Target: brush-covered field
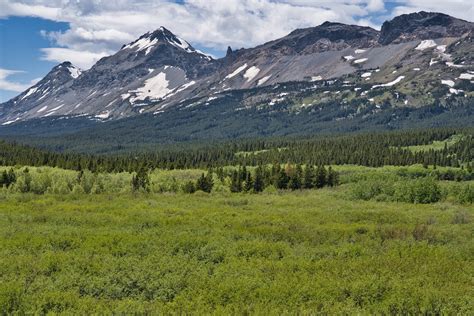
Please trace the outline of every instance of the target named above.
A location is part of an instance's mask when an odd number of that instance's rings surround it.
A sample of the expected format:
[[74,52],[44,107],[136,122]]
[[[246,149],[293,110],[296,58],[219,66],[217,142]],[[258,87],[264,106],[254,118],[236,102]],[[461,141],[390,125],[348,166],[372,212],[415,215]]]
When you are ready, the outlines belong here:
[[[34,314],[56,313],[83,314],[97,313],[274,314],[472,314],[474,310],[473,296],[474,258],[474,207],[460,192],[469,198],[473,186],[471,181],[453,181],[425,180],[427,171],[420,166],[405,168],[394,167],[374,168],[343,166],[336,168],[340,174],[341,186],[310,190],[267,190],[262,193],[229,193],[226,185],[216,183],[212,193],[186,194],[165,185],[199,177],[201,171],[156,171],[151,174],[151,193],[129,193],[130,177],[125,174],[95,175],[96,179],[102,177],[102,190],[91,190],[88,194],[72,185],[64,193],[55,188],[75,179],[77,172],[49,168],[30,168],[31,185],[45,178],[49,187],[39,192],[20,193],[21,173],[15,185],[0,192],[0,309],[3,313]],[[403,188],[431,196],[432,192],[421,189],[435,186],[436,202],[424,204],[401,202],[396,195],[408,194]]]

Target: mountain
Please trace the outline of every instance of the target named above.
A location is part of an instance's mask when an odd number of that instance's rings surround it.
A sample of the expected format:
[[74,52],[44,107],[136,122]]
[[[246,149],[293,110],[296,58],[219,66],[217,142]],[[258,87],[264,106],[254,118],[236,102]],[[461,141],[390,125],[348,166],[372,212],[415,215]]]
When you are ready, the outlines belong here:
[[[394,128],[429,122],[433,125],[460,124],[453,119],[460,113],[469,121],[474,102],[474,53],[473,36],[474,24],[439,13],[420,12],[399,16],[383,24],[380,31],[367,27],[328,22],[315,27],[296,30],[284,37],[252,48],[233,50],[229,46],[226,56],[217,60],[198,51],[187,42],[163,27],[143,35],[135,41],[125,45],[114,55],[102,58],[90,69],[82,72],[68,62],[56,66],[43,80],[13,99],[0,105],[0,134],[9,135],[41,132],[43,136],[50,133],[45,127],[65,126],[64,119],[74,122],[81,122],[82,133],[100,135],[105,126],[114,129],[114,135],[123,134],[135,125],[145,139],[153,133],[155,139],[166,141],[204,137],[198,128],[210,129],[217,138],[256,136],[254,132],[244,133],[250,123],[264,136],[296,133],[291,124],[306,128],[297,132],[314,133],[333,129],[337,125],[339,131],[369,128]],[[268,120],[277,120],[277,130],[267,125]],[[418,113],[418,118],[414,118],[406,113]],[[76,131],[77,126],[64,131]],[[432,118],[441,115],[439,122]]]

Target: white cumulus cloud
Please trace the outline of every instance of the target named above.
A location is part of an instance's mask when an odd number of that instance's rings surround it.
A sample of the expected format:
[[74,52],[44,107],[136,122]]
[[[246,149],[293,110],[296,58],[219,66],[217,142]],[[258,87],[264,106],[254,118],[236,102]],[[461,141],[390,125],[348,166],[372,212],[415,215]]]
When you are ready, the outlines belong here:
[[184,0],[179,3],[169,0],[106,0],[0,0],[0,17],[14,16],[35,16],[57,21],[64,21],[69,23],[70,28],[63,32],[44,32],[44,35],[53,41],[55,47],[42,49],[43,59],[60,62],[67,59],[85,70],[103,56],[114,53],[124,44],[151,30],[164,26],[193,44],[223,51],[229,45],[235,48],[254,46],[285,35],[295,29],[319,25],[325,21],[331,21],[380,27],[380,17],[424,10],[442,12],[472,21],[474,16],[472,0],[454,0],[450,1],[432,0],[394,0],[395,6],[391,12],[387,12],[387,1],[378,0]]
[[95,63],[101,58],[110,54],[103,52],[93,52],[80,50],[76,50],[68,48],[57,48],[42,48],[41,50],[43,53],[42,59],[50,61],[61,62],[65,61],[69,61],[73,64],[79,67],[84,69],[88,68]]
[[24,90],[30,86],[32,84],[26,84],[13,81],[7,79],[11,76],[19,73],[23,73],[25,71],[4,69],[0,68],[0,90],[5,90],[9,91],[20,92]]

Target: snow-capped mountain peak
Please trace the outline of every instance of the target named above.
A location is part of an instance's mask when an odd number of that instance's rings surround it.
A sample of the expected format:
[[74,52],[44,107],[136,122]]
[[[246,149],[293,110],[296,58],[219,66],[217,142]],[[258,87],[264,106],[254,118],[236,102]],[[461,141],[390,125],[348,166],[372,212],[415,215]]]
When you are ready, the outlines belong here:
[[71,66],[67,66],[67,68],[70,73],[71,77],[75,79],[79,77],[82,73],[82,70],[79,68],[78,68],[71,64]]
[[170,45],[180,50],[182,50],[188,53],[195,53],[200,55],[205,58],[211,61],[212,57],[197,50],[189,43],[162,26],[156,30],[152,32],[148,32],[141,36],[136,40],[122,47],[122,50],[131,50],[137,52],[144,51],[146,55],[150,54],[159,44]]
[[[343,83],[333,98],[342,95],[357,99],[360,104],[378,102],[373,96],[379,92],[396,96],[392,104],[415,106],[426,103],[427,98],[419,99],[419,91],[436,91],[436,97],[444,102],[454,93],[460,97],[472,95],[474,64],[472,57],[472,35],[474,31],[474,24],[440,14],[420,12],[415,14],[403,15],[385,23],[381,31],[366,27],[327,22],[319,26],[295,30],[286,36],[252,48],[233,50],[229,47],[225,58],[215,59],[200,52],[189,43],[164,27],[144,34],[134,41],[124,46],[115,54],[101,59],[87,71],[82,72],[70,63],[65,62],[53,68],[49,74],[34,86],[7,102],[0,104],[0,124],[9,124],[34,118],[70,116],[77,115],[110,120],[133,116],[143,113],[156,113],[179,107],[189,100],[214,98],[231,90],[262,88],[288,82],[315,82],[324,81],[324,85],[331,85],[338,81]],[[259,95],[248,100],[245,104],[263,106],[268,92],[258,91]],[[330,90],[325,89],[315,100],[328,100]],[[268,106],[274,106],[283,96],[271,97]],[[343,95],[342,88],[351,90]],[[411,82],[417,82],[417,87],[412,87]],[[439,80],[431,80],[440,76]]]

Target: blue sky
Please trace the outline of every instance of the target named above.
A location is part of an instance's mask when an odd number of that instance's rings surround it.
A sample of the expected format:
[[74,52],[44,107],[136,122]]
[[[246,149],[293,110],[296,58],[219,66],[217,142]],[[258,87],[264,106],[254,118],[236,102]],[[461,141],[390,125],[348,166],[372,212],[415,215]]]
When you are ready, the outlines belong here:
[[119,0],[102,1],[98,0],[0,0],[0,102],[6,101],[26,89],[43,76],[55,65],[67,59],[82,69],[87,69],[101,57],[112,54],[124,44],[132,41],[141,35],[162,25],[188,41],[195,47],[216,57],[221,57],[229,44],[232,48],[249,47],[283,36],[297,28],[315,26],[327,21],[334,21],[352,24],[368,25],[378,29],[382,22],[396,15],[423,10],[441,12],[472,21],[474,17],[474,0],[457,0],[455,5],[444,0],[269,0]]
[[[67,23],[50,21],[45,19],[25,17],[8,17],[10,18],[0,20],[0,68],[5,69],[19,71],[9,76],[8,79],[25,87],[29,85],[36,79],[43,77],[57,62],[41,60],[41,55],[40,48],[49,47],[54,44],[40,34],[41,30],[53,31],[56,30],[65,30],[69,27]],[[0,102],[11,98],[18,94],[18,91],[0,90]]]

